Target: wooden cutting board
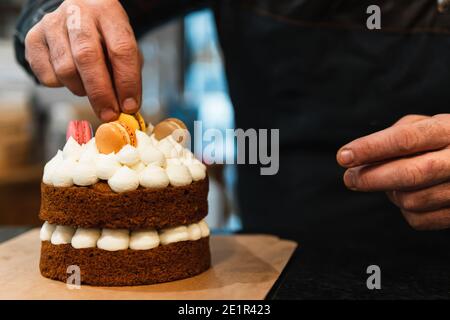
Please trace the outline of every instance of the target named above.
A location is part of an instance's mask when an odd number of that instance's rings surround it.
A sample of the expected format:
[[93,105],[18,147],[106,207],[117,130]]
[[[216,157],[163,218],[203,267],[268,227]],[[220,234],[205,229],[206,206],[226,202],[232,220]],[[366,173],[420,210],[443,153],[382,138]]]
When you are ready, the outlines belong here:
[[211,236],[212,268],[197,276],[187,279],[167,283],[143,286],[127,287],[97,287],[82,285],[80,289],[69,289],[65,283],[44,278],[40,275],[38,267],[40,250],[39,229],[34,229],[0,245],[0,299],[264,299],[282,271],[297,246],[295,242],[268,235],[245,235]]

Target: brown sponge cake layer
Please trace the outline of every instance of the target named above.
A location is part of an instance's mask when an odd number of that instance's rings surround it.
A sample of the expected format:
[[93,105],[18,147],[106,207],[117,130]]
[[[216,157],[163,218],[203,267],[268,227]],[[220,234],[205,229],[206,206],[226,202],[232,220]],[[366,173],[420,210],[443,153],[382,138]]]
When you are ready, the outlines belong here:
[[41,274],[45,277],[66,282],[68,276],[67,267],[71,265],[76,265],[80,267],[81,277],[81,283],[99,286],[115,286],[144,285],[172,281],[187,278],[201,273],[210,267],[210,261],[209,236],[195,241],[183,241],[161,246],[148,250],[132,250],[108,251],[96,248],[76,249],[69,244],[54,245],[47,241],[42,241],[40,267]]
[[116,193],[111,190],[106,182],[100,182],[88,187],[73,186],[69,187],[56,187],[41,183],[41,205],[39,218],[52,224],[89,228],[115,228],[136,229],[151,228],[160,229],[198,222],[206,216],[208,211],[207,195],[208,191],[208,179],[206,178],[186,186],[176,187],[171,186],[161,189],[151,189],[141,187],[133,191],[121,193]]

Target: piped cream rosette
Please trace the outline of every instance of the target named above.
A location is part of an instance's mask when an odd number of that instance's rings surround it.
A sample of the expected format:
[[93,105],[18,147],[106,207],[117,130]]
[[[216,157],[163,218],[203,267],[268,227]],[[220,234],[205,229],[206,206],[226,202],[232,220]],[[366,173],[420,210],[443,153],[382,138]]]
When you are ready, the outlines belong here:
[[117,153],[103,154],[99,152],[94,137],[88,143],[80,145],[71,136],[67,141],[62,151],[61,150],[45,165],[43,179],[45,184],[57,187],[84,186],[90,186],[101,180],[106,180],[113,191],[119,193],[135,190],[140,186],[147,188],[163,188],[171,185],[176,187],[188,185],[195,181],[203,180],[206,176],[206,166],[195,157],[192,152],[179,143],[170,135],[160,140],[155,139],[154,134],[149,135],[142,131],[136,129],[137,147],[127,144]]
[[76,228],[68,226],[56,225],[45,222],[41,228],[40,233],[40,241],[50,241],[54,245],[71,244],[75,249],[92,248],[97,248],[109,251],[115,251],[128,249],[137,250],[148,250],[159,246],[182,241],[195,241],[210,235],[210,230],[204,219],[199,222],[160,230],[151,229],[135,230],[131,231],[126,229],[102,229],[94,228],[90,229],[82,228]]

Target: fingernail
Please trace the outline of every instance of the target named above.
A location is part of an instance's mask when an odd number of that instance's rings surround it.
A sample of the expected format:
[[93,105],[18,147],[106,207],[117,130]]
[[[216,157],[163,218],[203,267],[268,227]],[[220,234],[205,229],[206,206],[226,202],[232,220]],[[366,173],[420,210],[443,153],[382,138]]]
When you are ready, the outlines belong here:
[[128,98],[124,100],[123,105],[122,107],[125,112],[136,112],[138,108],[138,105],[135,99],[133,98]]
[[356,186],[355,175],[353,171],[351,170],[347,170],[345,174],[344,180],[346,185],[349,189],[356,190]]
[[116,119],[117,115],[116,111],[113,109],[111,109],[107,108],[102,110],[100,115],[101,119],[102,120],[106,122],[112,121]]
[[352,151],[348,149],[343,149],[339,154],[339,159],[340,163],[344,165],[348,165],[352,163],[354,159],[354,155]]

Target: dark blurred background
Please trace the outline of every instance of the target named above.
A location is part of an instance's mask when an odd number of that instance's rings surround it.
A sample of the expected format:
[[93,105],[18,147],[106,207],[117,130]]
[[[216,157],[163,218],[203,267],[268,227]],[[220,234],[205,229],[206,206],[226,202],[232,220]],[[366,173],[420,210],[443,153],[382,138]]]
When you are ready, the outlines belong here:
[[[64,145],[67,122],[73,119],[87,119],[96,127],[99,123],[91,109],[87,99],[74,96],[66,89],[49,89],[36,85],[15,62],[12,39],[16,21],[24,1],[20,0],[1,0],[0,6],[0,225],[17,225],[30,226],[39,225],[40,183],[44,164]],[[234,127],[232,106],[228,95],[221,54],[218,46],[213,14],[208,10],[201,10],[170,22],[149,33],[140,40],[140,46],[145,59],[143,74],[143,98],[142,113],[147,120],[154,124],[169,116],[177,117],[191,125],[194,120],[201,120],[204,129],[211,128],[222,130]],[[228,165],[209,166],[210,180],[209,210],[208,221],[212,229],[235,230],[241,228],[234,199],[235,167]],[[218,155],[235,151],[232,142],[225,141],[223,146],[216,145]],[[201,137],[194,137],[197,143]]]

